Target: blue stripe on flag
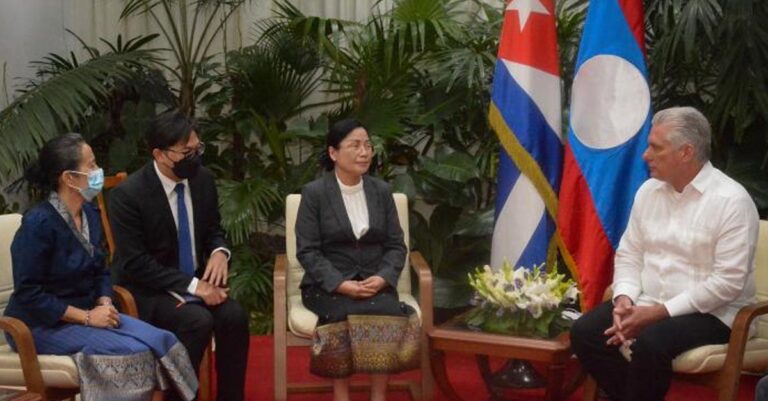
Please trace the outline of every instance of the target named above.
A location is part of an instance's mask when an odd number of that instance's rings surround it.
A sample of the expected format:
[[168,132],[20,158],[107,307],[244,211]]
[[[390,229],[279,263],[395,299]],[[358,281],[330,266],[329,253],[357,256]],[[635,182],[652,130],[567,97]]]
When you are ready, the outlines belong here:
[[511,191],[515,183],[520,175],[520,171],[507,153],[502,149],[499,155],[499,164],[497,178],[497,190],[495,206],[495,220],[497,219],[499,214],[504,206]]
[[492,94],[492,100],[496,105],[508,126],[521,144],[538,163],[553,188],[559,188],[562,165],[562,145],[557,135],[549,125],[538,107],[509,73],[502,60],[498,59],[496,65]]
[[[648,177],[647,167],[642,158],[642,154],[647,146],[647,137],[643,135],[636,135],[624,144],[615,148],[598,150],[587,147],[581,143],[569,127],[569,142],[575,158],[578,162],[589,187],[595,207],[607,236],[615,250],[626,227],[636,191]],[[647,130],[650,125],[650,117],[645,124],[643,130]],[[585,159],[589,159],[589,163],[582,163]]]
[[546,256],[548,252],[550,239],[554,233],[555,229],[555,225],[549,214],[545,212],[542,217],[536,229],[531,236],[527,245],[516,264],[512,266],[524,266],[530,268],[546,261]]
[[628,25],[623,12],[616,0],[602,0],[605,2],[595,6],[589,5],[586,21],[595,21],[600,23],[585,24],[576,64],[576,71],[586,61],[598,54],[605,54],[614,55],[626,59],[637,68],[646,78],[648,75],[644,55]]

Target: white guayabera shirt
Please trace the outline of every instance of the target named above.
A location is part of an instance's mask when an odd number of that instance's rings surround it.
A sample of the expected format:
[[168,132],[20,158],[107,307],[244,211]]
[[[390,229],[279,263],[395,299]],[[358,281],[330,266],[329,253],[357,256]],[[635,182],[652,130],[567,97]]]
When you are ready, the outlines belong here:
[[743,187],[707,162],[693,180],[679,194],[670,184],[654,179],[647,180],[637,192],[627,228],[622,237],[615,257],[614,296],[627,295],[637,305],[664,304],[671,317],[698,312],[710,313],[730,327],[740,307],[753,302],[755,293],[754,276],[754,256],[758,236],[759,218],[754,202]]

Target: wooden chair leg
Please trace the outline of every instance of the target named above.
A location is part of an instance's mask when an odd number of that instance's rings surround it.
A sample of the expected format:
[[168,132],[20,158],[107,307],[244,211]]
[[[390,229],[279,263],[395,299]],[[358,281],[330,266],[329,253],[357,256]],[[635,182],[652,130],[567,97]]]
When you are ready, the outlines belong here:
[[285,330],[280,330],[275,324],[274,339],[274,401],[287,401],[287,334]]
[[200,365],[198,377],[199,379],[198,401],[213,401],[213,390],[211,373],[212,371],[212,348],[210,342],[205,351]]
[[434,397],[434,381],[431,369],[429,354],[428,344],[427,340],[422,342],[421,359],[421,393],[422,401],[433,401]]
[[286,280],[288,264],[286,255],[281,254],[276,256],[273,278],[273,304],[274,328],[273,332],[274,362],[274,401],[287,401],[288,386],[287,369],[287,340],[288,336],[287,329],[287,301]]
[[739,386],[739,382],[736,382],[736,384],[731,386],[721,386],[717,389],[718,393],[718,401],[738,401]]
[[587,376],[587,377],[584,383],[583,401],[597,401],[597,395],[598,389],[596,381],[591,376]]

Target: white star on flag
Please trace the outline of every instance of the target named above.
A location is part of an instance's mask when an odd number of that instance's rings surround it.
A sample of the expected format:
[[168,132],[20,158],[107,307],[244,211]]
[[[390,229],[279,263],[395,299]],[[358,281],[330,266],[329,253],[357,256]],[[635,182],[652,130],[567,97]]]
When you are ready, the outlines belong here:
[[506,10],[516,10],[518,14],[520,30],[524,30],[527,21],[531,13],[536,13],[548,15],[551,13],[541,4],[540,0],[512,0],[507,6]]

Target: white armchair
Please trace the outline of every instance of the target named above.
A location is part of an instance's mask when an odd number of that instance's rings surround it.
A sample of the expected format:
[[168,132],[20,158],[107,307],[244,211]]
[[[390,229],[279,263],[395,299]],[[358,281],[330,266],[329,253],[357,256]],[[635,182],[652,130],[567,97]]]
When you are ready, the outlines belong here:
[[[273,281],[274,287],[274,338],[275,368],[274,372],[275,392],[274,397],[275,401],[286,401],[289,392],[312,392],[331,391],[330,383],[289,383],[287,365],[287,347],[309,347],[317,321],[317,316],[302,304],[299,286],[304,272],[296,257],[295,223],[301,195],[289,195],[286,200],[286,254],[278,255],[276,259]],[[426,333],[432,326],[432,283],[431,270],[419,252],[411,252],[399,280],[397,289],[401,300],[414,308],[420,316],[422,325],[421,356],[421,382],[390,381],[389,388],[409,390],[413,400],[432,401],[432,379],[429,363]],[[404,234],[406,246],[409,246],[408,203],[405,194],[393,194],[399,218]],[[409,266],[415,271],[419,281],[419,300],[417,301],[412,292]],[[366,384],[352,383],[352,390],[367,388]],[[301,369],[308,369],[307,365]]]
[[[72,358],[68,356],[46,355],[38,355],[29,329],[23,322],[15,318],[2,316],[0,320],[0,329],[13,337],[18,347],[18,353],[14,352],[7,343],[4,335],[0,336],[0,386],[26,387],[28,391],[42,395],[43,400],[56,400],[72,398],[79,392],[79,377],[77,369]],[[13,281],[10,248],[13,238],[21,223],[21,214],[8,214],[0,216],[0,312],[4,311],[13,290]]]
[[[763,374],[768,370],[768,320],[764,315],[768,314],[768,221],[762,219],[759,224],[759,235],[755,260],[755,277],[757,293],[756,303],[744,307],[739,311],[733,324],[729,344],[723,344],[702,346],[683,353],[673,360],[674,378],[693,382],[713,388],[717,391],[719,401],[736,401],[738,397],[738,388],[742,371]],[[590,377],[585,384],[584,401],[595,401],[597,392],[595,381]],[[749,337],[750,325],[757,318],[757,330],[755,336]]]

